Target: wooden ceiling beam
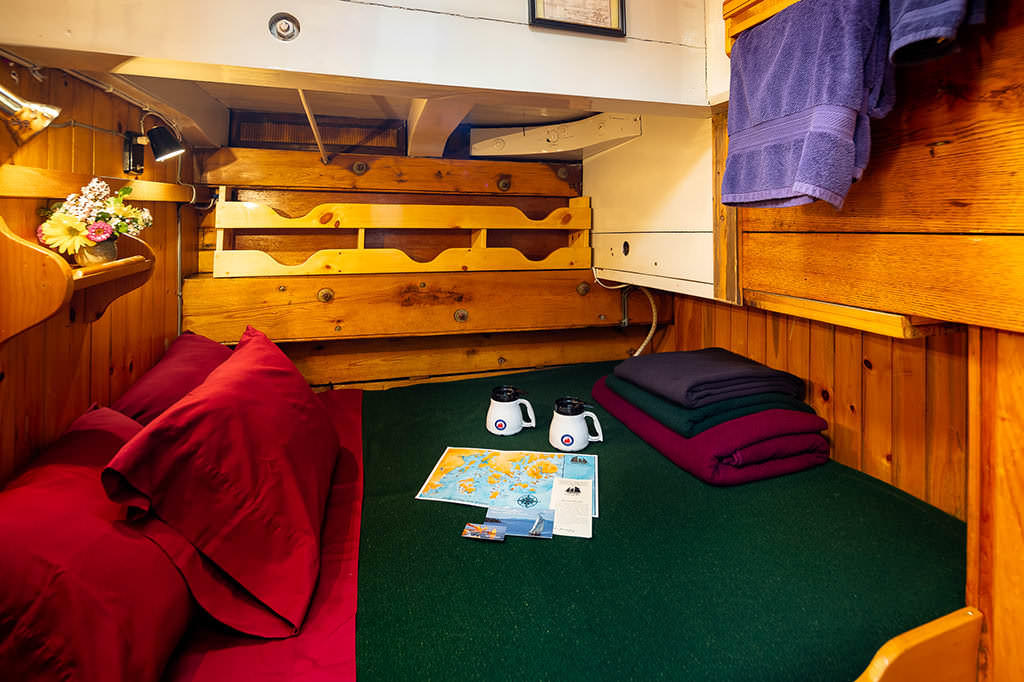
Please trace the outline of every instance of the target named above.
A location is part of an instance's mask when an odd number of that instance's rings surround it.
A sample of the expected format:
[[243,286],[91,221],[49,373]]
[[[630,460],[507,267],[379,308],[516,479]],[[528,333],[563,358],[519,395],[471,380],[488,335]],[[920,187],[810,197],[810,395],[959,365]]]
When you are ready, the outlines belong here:
[[407,154],[412,157],[442,157],[447,140],[455,129],[463,120],[476,103],[472,97],[462,96],[450,96],[434,98],[412,98],[407,124],[408,143]]

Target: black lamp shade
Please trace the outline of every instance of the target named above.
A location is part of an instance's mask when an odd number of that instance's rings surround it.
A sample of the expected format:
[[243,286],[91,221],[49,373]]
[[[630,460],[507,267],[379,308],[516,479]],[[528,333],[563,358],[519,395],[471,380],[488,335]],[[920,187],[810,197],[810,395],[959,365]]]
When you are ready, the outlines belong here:
[[156,126],[147,132],[146,135],[149,140],[156,161],[161,162],[182,154],[185,150],[183,146],[167,128],[163,126]]

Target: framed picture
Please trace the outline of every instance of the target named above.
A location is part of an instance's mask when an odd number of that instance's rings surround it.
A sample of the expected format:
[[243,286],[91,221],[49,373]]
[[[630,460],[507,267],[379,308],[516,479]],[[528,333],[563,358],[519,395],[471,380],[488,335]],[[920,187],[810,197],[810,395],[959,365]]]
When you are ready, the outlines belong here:
[[530,24],[543,27],[622,37],[626,36],[625,25],[625,0],[529,0]]

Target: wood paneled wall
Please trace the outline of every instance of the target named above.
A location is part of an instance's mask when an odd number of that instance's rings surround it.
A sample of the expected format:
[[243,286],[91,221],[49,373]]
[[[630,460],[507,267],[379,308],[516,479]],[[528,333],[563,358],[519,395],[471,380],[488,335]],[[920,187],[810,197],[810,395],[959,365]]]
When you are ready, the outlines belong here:
[[[98,322],[91,324],[73,323],[65,312],[11,339],[0,348],[0,483],[39,448],[51,442],[92,403],[109,404],[160,357],[177,330],[176,273],[177,223],[176,204],[132,202],[150,208],[155,224],[141,235],[157,254],[153,276],[146,285],[115,302]],[[116,131],[137,130],[140,111],[126,102],[59,71],[46,70],[41,83],[26,70],[16,66],[0,70],[0,84],[24,98],[63,107],[58,123],[72,121]],[[49,128],[16,150],[5,131],[0,131],[0,158],[6,163],[89,174],[122,177],[122,137],[79,127]],[[40,199],[0,198],[0,213],[14,232],[31,239],[40,221],[37,210],[49,203]],[[156,164],[147,148],[145,179],[175,181],[175,164]],[[187,239],[195,234],[195,220],[191,210],[181,211]],[[194,262],[194,246],[185,243],[186,263]],[[1,297],[18,296],[18,292],[3,291]]]
[[826,434],[832,444],[835,460],[879,478],[962,519],[966,516],[967,351],[966,332],[909,340],[890,338],[800,318],[682,296],[676,299],[676,337],[679,350],[719,346],[808,380],[807,402],[831,425]]

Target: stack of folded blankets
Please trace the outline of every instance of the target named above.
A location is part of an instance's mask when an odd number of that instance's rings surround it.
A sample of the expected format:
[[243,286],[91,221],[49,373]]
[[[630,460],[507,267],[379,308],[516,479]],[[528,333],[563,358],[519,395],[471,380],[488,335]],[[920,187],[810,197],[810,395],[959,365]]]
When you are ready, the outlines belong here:
[[828,426],[802,399],[805,383],[794,375],[774,369],[717,347],[699,350],[656,354],[631,358],[617,365],[613,373],[596,381],[592,396],[613,416],[680,467],[709,484],[734,485],[802,470],[827,461],[830,447],[821,433]]

